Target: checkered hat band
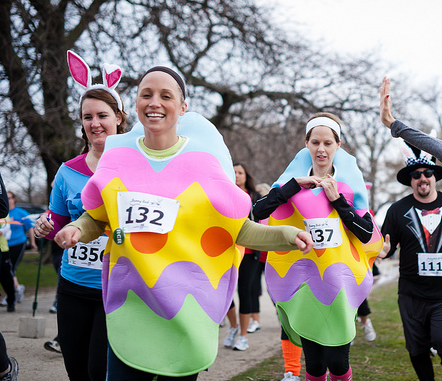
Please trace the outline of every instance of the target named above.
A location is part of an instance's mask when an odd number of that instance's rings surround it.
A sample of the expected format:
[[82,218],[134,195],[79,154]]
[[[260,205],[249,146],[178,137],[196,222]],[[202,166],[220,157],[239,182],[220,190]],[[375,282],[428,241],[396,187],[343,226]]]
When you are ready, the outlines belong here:
[[425,156],[424,157],[420,157],[417,159],[411,158],[407,158],[406,165],[409,166],[419,164],[432,165],[436,165]]

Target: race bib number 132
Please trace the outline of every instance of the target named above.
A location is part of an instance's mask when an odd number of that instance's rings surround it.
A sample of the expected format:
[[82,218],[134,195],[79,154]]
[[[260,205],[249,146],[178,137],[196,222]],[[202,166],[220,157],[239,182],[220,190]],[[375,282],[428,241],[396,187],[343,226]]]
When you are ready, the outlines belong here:
[[165,198],[164,197],[151,195],[139,192],[118,192],[117,200],[118,204],[118,210],[119,226],[125,233],[140,232],[151,232],[164,234],[169,232],[173,229],[177,216],[180,204],[178,200]]

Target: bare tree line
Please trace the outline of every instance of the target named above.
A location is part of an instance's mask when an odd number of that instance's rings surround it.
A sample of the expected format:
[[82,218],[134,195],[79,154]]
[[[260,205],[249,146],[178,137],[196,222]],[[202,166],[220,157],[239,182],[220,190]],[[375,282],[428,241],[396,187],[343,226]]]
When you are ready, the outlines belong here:
[[[367,180],[372,182],[371,204],[374,211],[404,190],[393,185],[395,169],[400,166],[387,129],[380,124],[378,116],[378,88],[388,65],[379,61],[375,53],[367,53],[360,57],[349,57],[331,53],[302,35],[288,35],[282,28],[272,22],[271,10],[256,6],[252,0],[58,0],[3,0],[0,4],[0,119],[2,126],[0,137],[3,147],[1,158],[2,168],[12,174],[25,172],[29,201],[33,198],[35,178],[45,176],[46,187],[50,190],[50,184],[60,164],[79,153],[78,92],[69,76],[66,60],[66,50],[72,49],[84,57],[99,78],[99,66],[104,62],[116,63],[123,68],[124,76],[119,88],[132,121],[134,123],[134,95],[138,77],[153,64],[164,64],[178,69],[185,78],[191,94],[190,109],[201,113],[213,122],[223,135],[235,161],[246,162],[259,182],[272,183],[303,145],[304,125],[310,114],[319,111],[329,111],[337,114],[347,123],[344,132],[344,147],[356,156]],[[432,115],[434,123],[440,132],[441,99],[439,87],[435,84],[430,92],[417,93],[407,88],[407,79],[398,75],[397,97],[394,101],[396,116],[415,122],[418,127],[427,119],[422,114],[413,120],[407,104],[426,105],[426,115]]]

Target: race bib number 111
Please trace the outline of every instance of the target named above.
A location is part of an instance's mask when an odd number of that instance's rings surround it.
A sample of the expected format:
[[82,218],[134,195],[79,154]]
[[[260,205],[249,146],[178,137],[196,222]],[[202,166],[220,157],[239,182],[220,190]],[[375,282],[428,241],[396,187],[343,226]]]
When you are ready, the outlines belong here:
[[170,199],[158,196],[151,195],[139,192],[118,192],[117,198],[118,208],[119,227],[126,233],[139,232],[151,232],[164,234],[169,232],[173,229],[177,216],[180,204],[178,200]]
[[418,253],[418,258],[419,276],[442,276],[442,253]]

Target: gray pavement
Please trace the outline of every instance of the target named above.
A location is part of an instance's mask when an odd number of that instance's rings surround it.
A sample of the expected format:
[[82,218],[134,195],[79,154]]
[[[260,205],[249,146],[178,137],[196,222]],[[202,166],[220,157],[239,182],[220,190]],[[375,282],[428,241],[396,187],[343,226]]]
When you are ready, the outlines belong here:
[[[35,316],[45,317],[46,325],[44,338],[33,339],[19,337],[18,332],[20,316],[32,316],[32,308],[36,291],[28,288],[25,293],[25,297],[22,302],[16,305],[16,313],[7,313],[5,307],[0,307],[0,330],[3,334],[7,344],[8,354],[15,357],[19,364],[19,381],[46,381],[51,380],[68,381],[61,354],[47,351],[43,346],[46,341],[51,340],[56,336],[56,315],[48,312],[54,300],[55,288],[48,288],[40,289],[37,298],[37,308]],[[198,379],[202,381],[226,381],[252,367],[268,358],[280,353],[280,326],[275,309],[265,289],[261,301],[261,330],[248,336],[250,349],[242,352],[223,347],[223,342],[228,330],[228,324],[220,329],[219,344],[219,351],[217,359],[207,372],[201,372]],[[387,282],[396,281],[398,273],[398,267],[397,260],[384,260],[379,266],[381,275],[374,287],[379,287]],[[237,295],[234,302],[238,305]],[[283,369],[281,369],[281,379],[283,376]]]

